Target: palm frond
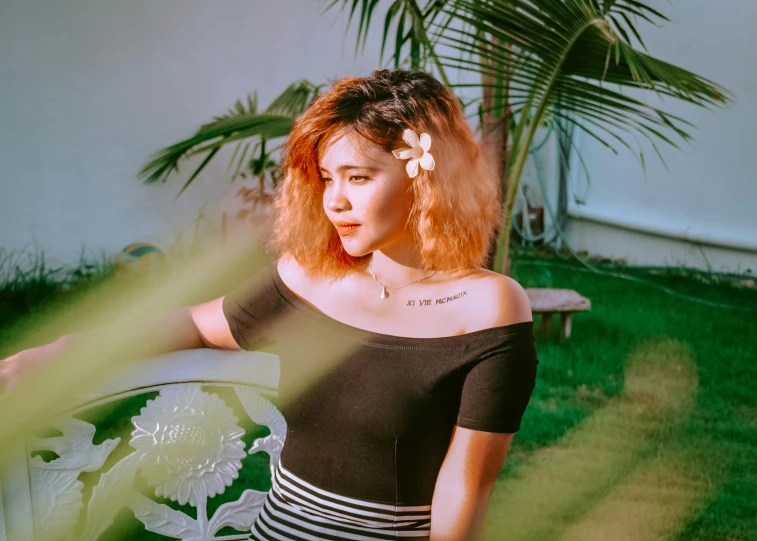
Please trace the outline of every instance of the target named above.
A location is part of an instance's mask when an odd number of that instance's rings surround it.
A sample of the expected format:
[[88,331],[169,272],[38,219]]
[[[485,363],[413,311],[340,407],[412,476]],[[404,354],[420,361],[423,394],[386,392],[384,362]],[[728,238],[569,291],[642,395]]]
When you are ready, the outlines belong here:
[[212,120],[220,120],[227,119],[249,114],[258,114],[258,99],[257,90],[250,94],[246,98],[246,107],[239,98],[237,99],[233,106],[228,110],[227,114],[220,116],[214,116]]
[[[187,139],[156,152],[140,170],[138,176],[144,183],[149,184],[166,181],[170,174],[179,170],[178,164],[183,159],[191,155],[207,152],[212,152],[213,156],[222,146],[257,136],[263,136],[269,139],[288,136],[294,121],[293,117],[262,114],[252,114],[231,118],[222,119],[203,125],[196,134]],[[193,181],[201,170],[210,162],[206,158],[190,177]]]
[[[403,51],[408,47],[411,69],[423,69],[429,61],[437,70],[442,82],[449,83],[445,70],[437,58],[435,43],[429,36],[427,29],[433,26],[449,0],[430,0],[422,7],[417,0],[395,0],[387,9],[384,18],[380,57],[382,63],[388,42],[390,44],[389,31],[393,25],[395,29],[393,41],[394,47],[392,54],[394,67],[399,68],[403,58]],[[342,11],[349,11],[347,28],[352,24],[355,14],[359,11],[356,47],[356,54],[361,47],[364,49],[368,33],[373,22],[377,0],[328,0],[327,11],[338,7]]]
[[[617,144],[626,147],[644,164],[642,141],[646,141],[662,159],[658,143],[663,142],[677,147],[676,137],[685,142],[690,138],[691,123],[637,97],[639,91],[655,93],[663,98],[670,97],[705,108],[723,106],[731,101],[730,92],[712,81],[659,59],[634,47],[633,40],[643,49],[644,43],[634,21],[658,24],[667,20],[664,15],[638,0],[451,0],[443,8],[444,13],[456,19],[459,24],[428,29],[439,44],[459,53],[439,58],[444,68],[483,74],[482,83],[507,79],[512,111],[518,117],[511,142],[513,160],[509,162],[505,216],[510,216],[521,175],[537,128],[551,115],[575,126],[617,153]],[[501,266],[503,254],[507,253],[509,222],[507,217],[500,234],[497,266]]]
[[685,140],[689,138],[688,129],[691,125],[659,108],[625,95],[623,89],[646,90],[706,107],[718,106],[730,102],[729,92],[713,82],[633,48],[629,38],[640,34],[631,21],[636,18],[657,22],[666,20],[662,14],[640,2],[631,0],[608,2],[580,0],[451,0],[443,10],[464,23],[470,30],[458,28],[432,29],[441,44],[468,55],[470,59],[447,57],[441,58],[445,67],[478,73],[503,74],[506,69],[512,84],[511,95],[515,101],[536,92],[535,106],[542,116],[558,102],[579,119],[591,115],[593,120],[606,115],[608,121],[619,121],[646,137],[650,135],[668,143],[675,144],[664,132],[671,132]]
[[324,85],[316,85],[309,81],[305,80],[300,80],[292,84],[281,94],[265,109],[265,113],[275,115],[289,116],[295,118],[301,115],[307,108],[312,101],[317,97]]
[[[292,84],[269,105],[262,114],[258,112],[259,107],[257,92],[247,96],[245,104],[238,99],[225,115],[214,117],[212,121],[201,126],[193,136],[161,150],[152,155],[138,173],[138,177],[146,184],[165,182],[172,173],[178,171],[180,161],[199,154],[208,154],[190,176],[179,193],[183,192],[215,156],[222,146],[238,142],[230,163],[237,162],[237,167],[232,179],[239,175],[242,167],[250,162],[248,152],[250,139],[258,138],[264,140],[286,137],[290,132],[295,118],[302,114],[309,104],[318,94],[323,85],[316,85],[306,80],[301,80]],[[257,151],[255,146],[253,154]]]

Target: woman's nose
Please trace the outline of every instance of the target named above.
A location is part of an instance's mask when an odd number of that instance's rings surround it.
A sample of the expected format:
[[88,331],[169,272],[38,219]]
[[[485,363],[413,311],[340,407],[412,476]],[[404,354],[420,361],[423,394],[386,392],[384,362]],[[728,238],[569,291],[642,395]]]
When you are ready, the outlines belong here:
[[341,188],[339,183],[334,183],[328,190],[326,195],[327,199],[327,208],[332,211],[336,211],[340,210],[349,209],[350,205],[349,200],[344,189]]

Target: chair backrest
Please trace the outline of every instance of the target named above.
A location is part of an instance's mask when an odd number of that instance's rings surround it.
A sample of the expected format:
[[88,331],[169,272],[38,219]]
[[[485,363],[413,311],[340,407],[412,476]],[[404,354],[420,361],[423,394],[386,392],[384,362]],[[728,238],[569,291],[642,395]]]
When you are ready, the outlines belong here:
[[[286,437],[286,422],[275,406],[279,377],[278,356],[260,352],[236,352],[200,349],[182,351],[121,366],[93,388],[82,390],[74,402],[79,405],[43,424],[59,431],[57,436],[31,437],[22,442],[14,442],[7,461],[0,468],[0,541],[54,541],[76,539],[95,541],[111,526],[117,514],[127,507],[148,531],[175,539],[248,539],[252,524],[265,500],[266,492],[247,488],[237,499],[218,506],[212,516],[208,516],[208,500],[224,492],[238,477],[245,456],[262,451],[269,453],[268,467],[273,471]],[[98,439],[96,426],[85,420],[86,412],[125,398],[157,392],[131,420],[130,438]],[[267,425],[271,434],[255,439],[246,450],[245,430],[239,426],[241,416],[250,417],[240,424]],[[84,473],[94,484],[85,510],[85,485],[79,478]],[[176,507],[189,505],[196,509],[196,519]],[[58,457],[46,460],[34,453],[51,451]],[[135,489],[139,475],[151,492]],[[103,468],[110,456],[123,457],[108,468]],[[153,495],[179,504],[170,506],[153,500]],[[248,533],[229,534],[230,529]],[[234,405],[226,403],[234,396]]]

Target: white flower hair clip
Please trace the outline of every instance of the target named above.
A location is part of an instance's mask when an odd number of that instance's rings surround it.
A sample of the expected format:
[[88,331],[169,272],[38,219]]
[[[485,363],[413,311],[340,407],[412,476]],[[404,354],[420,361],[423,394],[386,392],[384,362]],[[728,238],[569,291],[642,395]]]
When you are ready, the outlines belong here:
[[431,136],[427,133],[422,133],[419,137],[415,131],[411,129],[406,129],[403,133],[403,140],[410,146],[408,148],[393,150],[392,152],[397,159],[409,159],[406,165],[406,170],[411,179],[417,176],[419,166],[424,169],[429,171],[435,169],[435,162],[433,157],[428,151],[431,145]]

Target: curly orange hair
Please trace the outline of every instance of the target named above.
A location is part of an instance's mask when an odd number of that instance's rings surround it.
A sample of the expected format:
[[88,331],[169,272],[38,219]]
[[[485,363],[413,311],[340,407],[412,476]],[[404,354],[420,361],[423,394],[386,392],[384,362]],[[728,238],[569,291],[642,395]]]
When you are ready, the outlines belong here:
[[455,95],[431,75],[425,72],[402,70],[377,70],[367,77],[346,77],[336,81],[331,89],[317,97],[303,115],[297,119],[283,149],[281,165],[284,179],[276,185],[272,200],[273,222],[266,249],[280,256],[288,251],[309,275],[338,278],[367,263],[371,255],[355,257],[345,252],[337,232],[327,217],[322,206],[324,185],[320,182],[319,155],[323,146],[345,128],[350,128],[369,141],[387,152],[406,146],[402,139],[402,132],[407,128],[431,134],[436,165],[433,171],[421,170],[412,181],[413,202],[408,221],[421,257],[422,268],[446,271],[464,270],[484,263],[502,213],[499,201],[500,183],[486,165],[482,151]]

